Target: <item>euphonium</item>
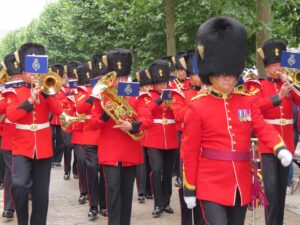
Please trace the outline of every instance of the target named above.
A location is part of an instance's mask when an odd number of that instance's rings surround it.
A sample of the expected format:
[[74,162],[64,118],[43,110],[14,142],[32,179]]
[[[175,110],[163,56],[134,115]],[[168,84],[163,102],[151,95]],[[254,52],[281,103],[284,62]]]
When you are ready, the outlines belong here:
[[60,115],[60,117],[59,118],[61,126],[64,131],[66,131],[68,127],[76,122],[81,121],[86,119],[86,115],[82,114],[77,117],[71,116],[64,112]]
[[[124,97],[117,95],[117,89],[115,84],[116,74],[115,72],[110,72],[101,78],[97,83],[93,89],[93,95],[101,95],[100,101],[103,109],[114,121],[117,124],[119,124],[119,120],[125,120],[131,122],[137,120],[137,114]],[[143,137],[144,133],[142,130],[137,133],[133,134],[127,131],[126,133],[134,140],[139,140]]]
[[46,74],[41,74],[39,80],[40,87],[42,92],[48,95],[54,95],[59,92],[60,89],[63,83],[63,81],[61,77],[56,73],[52,71],[50,71]]

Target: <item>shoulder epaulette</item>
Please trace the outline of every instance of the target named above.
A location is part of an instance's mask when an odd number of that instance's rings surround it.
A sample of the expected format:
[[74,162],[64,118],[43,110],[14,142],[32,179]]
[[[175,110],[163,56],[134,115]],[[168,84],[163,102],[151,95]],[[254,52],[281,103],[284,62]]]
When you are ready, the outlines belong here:
[[195,101],[200,99],[200,98],[208,95],[207,91],[206,93],[202,93],[197,95],[192,98],[191,97],[191,101]]
[[66,97],[68,98],[68,99],[74,103],[75,103],[75,97],[72,95],[70,95]]
[[9,94],[7,93],[12,93],[16,95],[17,95],[17,94],[14,88],[6,88],[6,89],[2,91],[2,95]]

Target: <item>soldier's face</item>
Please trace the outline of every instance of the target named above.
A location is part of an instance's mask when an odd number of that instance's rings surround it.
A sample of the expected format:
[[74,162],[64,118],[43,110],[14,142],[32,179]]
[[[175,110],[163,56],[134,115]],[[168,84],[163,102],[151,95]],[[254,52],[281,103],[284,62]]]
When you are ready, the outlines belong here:
[[148,92],[150,89],[151,88],[150,85],[147,85],[140,87],[140,90],[144,92]]
[[280,63],[274,63],[276,64],[271,64],[266,67],[266,71],[268,75],[275,79],[279,79],[280,77],[279,73],[280,73],[284,72],[284,68],[280,66]]
[[167,87],[167,82],[163,82],[163,83],[156,84],[155,87],[157,92],[161,93],[163,89],[166,89]]
[[220,75],[216,76],[213,76],[211,79],[212,87],[217,90],[223,93],[230,93],[232,90],[234,86],[236,81],[236,77],[232,75]]
[[180,80],[184,80],[186,77],[186,71],[182,69],[178,69],[177,71],[177,75]]
[[191,75],[189,76],[191,84],[194,86],[199,86],[197,87],[201,86],[201,81],[198,75],[196,74]]

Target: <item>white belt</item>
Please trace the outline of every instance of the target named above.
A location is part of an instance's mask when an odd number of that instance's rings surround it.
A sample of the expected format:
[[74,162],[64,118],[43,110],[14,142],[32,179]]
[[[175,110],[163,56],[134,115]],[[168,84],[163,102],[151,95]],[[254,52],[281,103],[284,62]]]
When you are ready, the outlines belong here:
[[5,123],[14,124],[13,122],[12,122],[7,118],[6,117],[4,121]]
[[269,124],[278,125],[285,126],[283,125],[293,124],[293,119],[265,119],[265,121]]
[[161,124],[174,124],[175,122],[175,120],[173,119],[168,119],[164,118],[162,119],[154,119],[154,123]]
[[83,122],[81,123],[87,122],[85,120],[91,119],[91,115],[84,115],[85,119],[83,120],[77,121],[79,122]]
[[16,124],[16,129],[26,130],[33,131],[41,130],[46,128],[49,127],[49,122],[45,122],[47,123],[37,124]]

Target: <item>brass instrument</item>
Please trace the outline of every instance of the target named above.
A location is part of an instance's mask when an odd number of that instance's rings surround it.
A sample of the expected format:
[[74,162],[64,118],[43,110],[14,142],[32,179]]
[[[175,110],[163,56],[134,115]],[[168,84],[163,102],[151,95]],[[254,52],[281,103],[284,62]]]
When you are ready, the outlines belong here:
[[82,114],[77,117],[71,116],[64,112],[60,115],[60,117],[59,118],[61,126],[64,131],[66,131],[68,127],[76,122],[81,121],[86,119],[86,115]]
[[11,76],[8,75],[10,74],[8,74],[6,69],[5,68],[2,68],[1,72],[0,70],[0,83],[5,83],[10,81],[11,80]]
[[[283,79],[282,77],[280,78],[284,80],[282,81],[285,81],[291,84],[292,84],[292,89],[296,94],[300,96],[300,69],[296,70],[289,68],[285,68],[285,71],[284,71],[287,76],[287,79]],[[281,74],[282,73],[278,71],[277,74]]]
[[[93,95],[97,95],[101,94],[100,102],[103,109],[115,122],[118,126],[120,120],[125,120],[131,122],[137,120],[137,114],[135,111],[126,100],[126,99],[121,96],[117,96],[117,89],[115,84],[116,74],[115,72],[110,72],[102,77],[97,83],[93,89]],[[142,130],[137,133],[133,134],[128,131],[126,133],[134,140],[139,140],[143,137],[144,133]]]
[[52,71],[50,71],[46,74],[41,74],[39,80],[39,84],[42,92],[48,95],[53,95],[57,94],[60,90],[61,86],[62,86],[63,82],[62,78],[56,73]]

